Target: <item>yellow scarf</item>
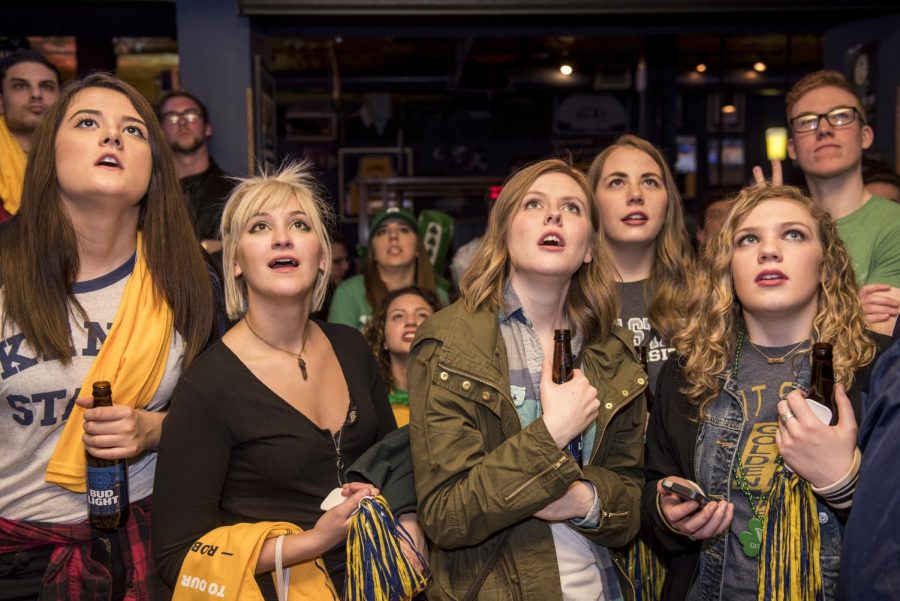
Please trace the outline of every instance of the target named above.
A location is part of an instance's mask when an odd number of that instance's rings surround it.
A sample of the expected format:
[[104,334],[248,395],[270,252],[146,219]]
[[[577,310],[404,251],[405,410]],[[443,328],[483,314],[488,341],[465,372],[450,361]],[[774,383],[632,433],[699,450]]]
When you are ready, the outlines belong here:
[[[226,601],[263,601],[263,597],[255,580],[255,571],[259,555],[265,540],[284,534],[295,534],[303,531],[298,527],[286,522],[262,522],[258,523],[244,523],[218,528],[204,535],[192,545],[184,560],[176,583],[172,601],[206,601],[222,599]],[[321,558],[290,566],[290,583],[288,589],[289,601],[336,601],[338,598]]]
[[[171,342],[174,317],[166,301],[155,294],[152,277],[144,258],[142,236],[138,231],[136,258],[134,269],[126,286],[111,329],[98,355],[91,366],[82,384],[80,397],[91,396],[93,381],[104,380],[111,382],[113,403],[139,409],[145,407],[155,394],[164,373]],[[86,457],[83,442],[83,409],[74,404],[71,413],[64,427],[46,471],[45,479],[75,492],[85,492]]]
[[23,186],[26,163],[26,154],[9,130],[4,117],[0,115],[0,198],[4,207],[11,215],[16,213],[19,209]]

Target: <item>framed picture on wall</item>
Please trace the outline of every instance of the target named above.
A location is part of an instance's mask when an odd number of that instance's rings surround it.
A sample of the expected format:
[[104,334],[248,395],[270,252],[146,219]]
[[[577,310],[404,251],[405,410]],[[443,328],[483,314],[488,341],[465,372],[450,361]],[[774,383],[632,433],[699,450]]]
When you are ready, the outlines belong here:
[[343,148],[338,150],[338,177],[340,216],[343,221],[354,221],[359,217],[363,198],[367,201],[369,214],[373,214],[382,208],[386,199],[382,198],[381,190],[373,180],[380,180],[398,177],[408,177],[413,175],[413,156],[412,149],[408,147],[378,147],[374,148]]

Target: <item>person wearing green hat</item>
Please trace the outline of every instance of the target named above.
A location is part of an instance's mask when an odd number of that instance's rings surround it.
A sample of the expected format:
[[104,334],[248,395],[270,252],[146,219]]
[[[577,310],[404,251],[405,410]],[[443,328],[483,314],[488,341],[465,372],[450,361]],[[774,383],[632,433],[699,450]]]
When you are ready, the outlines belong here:
[[335,291],[328,317],[329,322],[345,324],[363,331],[373,313],[373,307],[379,306],[388,292],[412,285],[436,293],[445,305],[450,301],[446,291],[436,285],[435,275],[418,233],[416,219],[411,213],[400,208],[390,207],[378,213],[372,220],[369,231],[369,251],[366,255],[363,272],[344,281]]

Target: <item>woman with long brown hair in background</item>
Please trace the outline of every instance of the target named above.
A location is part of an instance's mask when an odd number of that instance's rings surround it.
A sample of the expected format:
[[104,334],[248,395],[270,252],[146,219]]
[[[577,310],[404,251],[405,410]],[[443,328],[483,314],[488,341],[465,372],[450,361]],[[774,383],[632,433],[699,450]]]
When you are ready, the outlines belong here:
[[620,311],[618,323],[633,333],[635,346],[646,349],[650,380],[650,390],[654,391],[658,372],[671,350],[668,342],[680,326],[693,269],[693,254],[684,222],[682,201],[670,169],[661,152],[649,142],[633,135],[624,135],[596,156],[590,167],[588,177],[601,217],[605,244],[616,270],[620,299]]
[[329,308],[328,321],[339,323],[364,331],[373,313],[381,304],[388,292],[412,285],[437,294],[442,303],[447,304],[449,299],[446,290],[436,284],[436,276],[418,232],[415,216],[403,209],[391,207],[380,212],[371,220],[369,247],[366,253],[363,272],[344,281],[336,289]]
[[[172,159],[151,105],[132,87],[110,75],[95,74],[69,84],[41,122],[28,165],[21,208],[0,239],[0,275],[2,279],[3,376],[0,392],[7,401],[0,409],[0,517],[0,599],[120,599],[127,593],[138,599],[164,599],[169,595],[157,577],[149,552],[149,505],[156,462],[156,450],[168,401],[178,375],[214,337],[214,291],[183,201]],[[103,459],[128,459],[130,505],[127,522],[116,531],[99,533],[88,526],[85,493],[85,452]],[[115,406],[92,409],[91,382],[110,380]]]

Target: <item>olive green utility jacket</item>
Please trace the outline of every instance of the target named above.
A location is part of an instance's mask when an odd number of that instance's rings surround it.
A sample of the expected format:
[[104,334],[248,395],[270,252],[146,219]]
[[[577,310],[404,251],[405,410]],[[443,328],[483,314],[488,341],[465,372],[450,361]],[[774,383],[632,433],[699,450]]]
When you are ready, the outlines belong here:
[[[511,397],[506,348],[499,329],[497,309],[482,308],[472,315],[458,302],[428,319],[418,330],[408,365],[408,384],[411,412],[410,434],[420,522],[435,546],[431,554],[432,581],[428,593],[429,599],[461,599],[486,562],[504,530],[513,529],[505,549],[482,585],[477,599],[552,601],[562,599],[554,542],[548,522],[531,517],[550,502],[563,496],[570,484],[582,478],[595,484],[602,513],[596,529],[575,528],[591,541],[609,548],[623,547],[638,533],[646,407],[643,393],[648,381],[631,347],[632,335],[617,326],[607,339],[585,342],[580,367],[597,390],[601,404],[589,466],[579,467],[570,454],[559,449],[540,418],[523,429]],[[633,591],[614,556],[625,599],[633,598]]]

